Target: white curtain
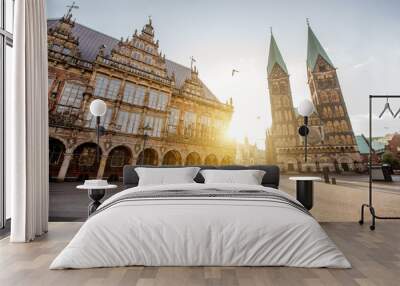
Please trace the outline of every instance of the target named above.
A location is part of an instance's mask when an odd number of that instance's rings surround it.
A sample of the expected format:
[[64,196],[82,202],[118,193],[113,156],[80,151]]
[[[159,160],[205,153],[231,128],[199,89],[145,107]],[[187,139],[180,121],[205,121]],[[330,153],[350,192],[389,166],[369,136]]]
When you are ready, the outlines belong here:
[[11,231],[10,242],[26,242],[30,241],[46,232],[48,228],[48,121],[47,84],[48,77],[47,58],[47,36],[45,0],[17,0],[15,4],[14,58],[13,87],[14,92],[11,98],[6,98],[7,109],[6,114],[6,165],[7,169],[6,186],[11,188]]

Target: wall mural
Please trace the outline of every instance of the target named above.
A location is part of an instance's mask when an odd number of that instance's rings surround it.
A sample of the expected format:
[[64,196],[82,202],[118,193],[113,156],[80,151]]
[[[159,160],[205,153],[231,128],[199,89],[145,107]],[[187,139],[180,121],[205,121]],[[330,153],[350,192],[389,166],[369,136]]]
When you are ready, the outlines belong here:
[[[234,105],[232,99],[223,102],[211,91],[200,77],[193,57],[189,67],[178,64],[161,52],[162,43],[158,41],[151,17],[143,27],[120,39],[105,34],[75,20],[73,14],[75,6],[70,4],[65,14],[48,20],[48,53],[49,73],[48,86],[50,139],[49,137],[50,179],[60,181],[102,177],[114,180],[121,178],[123,166],[127,164],[168,165],[183,165],[278,164],[283,172],[320,172],[365,171],[367,156],[365,148],[366,140],[364,136],[355,136],[345,102],[335,66],[309,24],[306,67],[308,87],[315,110],[309,117],[308,153],[309,160],[304,162],[304,139],[297,131],[303,124],[303,118],[294,105],[287,66],[272,32],[267,53],[268,66],[264,77],[268,87],[265,96],[269,97],[272,123],[266,131],[265,151],[246,140],[240,144],[226,135],[232,120]],[[90,103],[97,98],[106,102],[107,110],[100,120],[102,130],[98,146],[96,138],[96,118],[90,113]],[[379,164],[383,148],[375,148],[374,161]],[[240,70],[232,69],[232,77],[237,75]],[[98,147],[101,160],[96,159]]]

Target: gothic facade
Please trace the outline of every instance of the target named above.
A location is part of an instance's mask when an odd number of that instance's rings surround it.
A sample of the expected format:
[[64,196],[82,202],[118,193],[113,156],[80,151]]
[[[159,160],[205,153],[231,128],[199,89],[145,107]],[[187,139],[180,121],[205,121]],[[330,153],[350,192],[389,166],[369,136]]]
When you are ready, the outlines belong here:
[[304,122],[303,117],[299,115],[294,107],[290,88],[289,73],[273,36],[271,38],[268,62],[268,81],[272,118],[272,126],[267,132],[266,146],[267,158],[269,162],[279,164],[283,171],[319,172],[325,169],[336,172],[357,170],[361,168],[361,159],[338,79],[336,69],[310,27],[308,27],[308,42],[307,69],[308,83],[315,111],[309,118],[308,159],[306,163],[304,157],[304,145],[303,138],[298,135],[298,129]]
[[244,143],[238,143],[237,145],[236,158],[235,163],[239,165],[258,165],[265,164],[266,159],[265,156],[266,155],[264,150],[258,148],[258,147],[255,143],[253,144],[250,143],[247,137],[245,137]]
[[[159,42],[155,40],[151,18],[140,32],[135,31],[132,36],[118,40],[75,22],[70,11],[60,19],[48,20],[49,106],[49,137],[50,177],[61,181],[65,179],[104,178],[119,178],[122,174],[122,169],[125,164],[165,165],[224,164],[231,164],[235,157],[235,145],[226,139],[225,132],[230,122],[233,111],[233,102],[221,103],[202,81],[195,66],[188,68],[169,60],[160,52]],[[107,112],[101,119],[101,124],[104,128],[99,143],[101,158],[97,163],[96,156],[96,121],[89,111],[90,103],[95,99],[103,99],[107,105]]]

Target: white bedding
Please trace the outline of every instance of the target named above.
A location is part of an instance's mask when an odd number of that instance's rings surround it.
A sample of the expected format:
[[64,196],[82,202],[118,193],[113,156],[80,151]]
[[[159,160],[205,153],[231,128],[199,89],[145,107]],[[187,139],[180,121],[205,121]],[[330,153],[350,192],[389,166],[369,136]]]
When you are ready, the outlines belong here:
[[289,205],[260,199],[229,198],[159,198],[125,201],[104,208],[113,201],[132,192],[174,190],[202,190],[206,188],[216,188],[222,190],[261,190],[274,194],[280,194],[295,201],[292,197],[278,190],[261,186],[230,184],[193,184],[136,187],[120,192],[107,200],[99,207],[104,209],[87,220],[69,244],[51,264],[50,269],[104,267],[135,265],[158,266],[277,266],[350,268],[350,264],[313,217]]

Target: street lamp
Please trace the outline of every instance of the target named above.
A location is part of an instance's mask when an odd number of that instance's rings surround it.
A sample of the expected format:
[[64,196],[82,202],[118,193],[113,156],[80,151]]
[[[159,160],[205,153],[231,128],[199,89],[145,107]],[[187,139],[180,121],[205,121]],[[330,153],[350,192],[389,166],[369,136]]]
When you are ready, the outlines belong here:
[[308,117],[313,113],[314,109],[313,103],[309,100],[305,99],[300,104],[298,108],[298,111],[300,115],[304,117],[304,125],[300,126],[299,130],[298,131],[299,135],[304,137],[305,155],[305,162],[307,162],[307,137],[309,133],[308,122]]
[[142,152],[141,165],[144,165],[145,161],[145,155],[146,143],[147,138],[148,140],[149,134],[148,136],[147,131],[151,131],[154,129],[150,127],[152,126],[147,125],[143,127],[143,145]]
[[100,127],[100,117],[105,115],[105,114],[107,110],[107,106],[103,100],[98,99],[91,101],[90,110],[91,114],[96,117],[96,133],[97,139],[96,158],[98,164],[100,160],[99,158],[100,152],[99,147]]

